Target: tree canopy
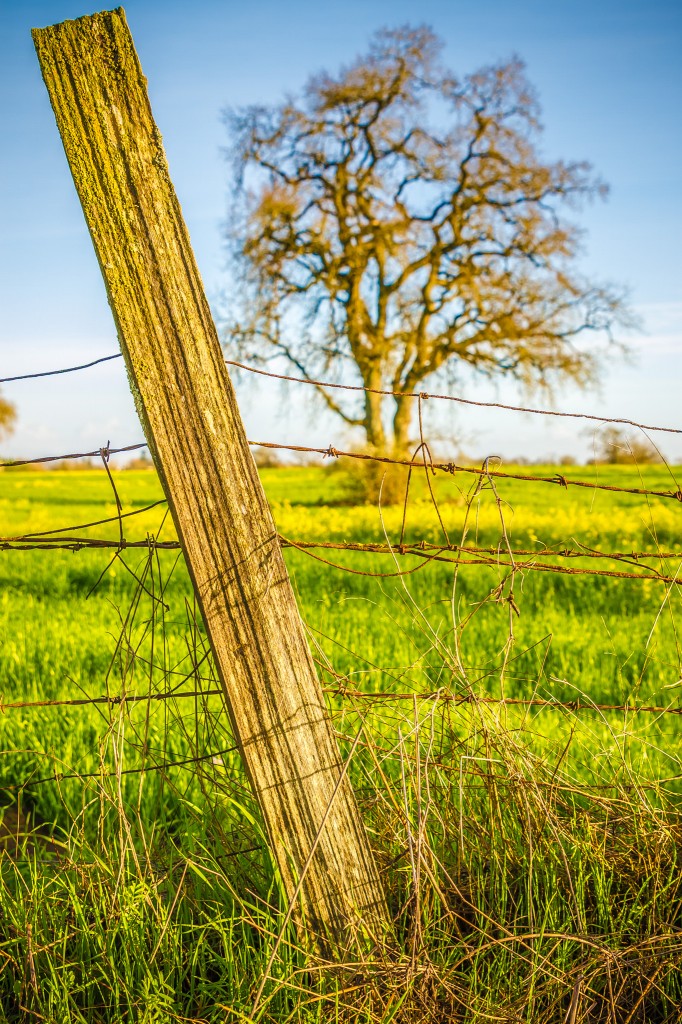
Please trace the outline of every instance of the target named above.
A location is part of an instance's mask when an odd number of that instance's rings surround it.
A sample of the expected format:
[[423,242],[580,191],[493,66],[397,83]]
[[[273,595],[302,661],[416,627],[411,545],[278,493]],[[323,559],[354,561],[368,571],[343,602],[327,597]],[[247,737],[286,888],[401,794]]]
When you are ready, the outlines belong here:
[[226,115],[234,161],[232,243],[241,273],[240,300],[230,330],[230,340],[251,357],[280,354],[309,379],[332,375],[367,387],[362,403],[320,386],[325,402],[350,425],[363,428],[370,446],[404,448],[409,441],[414,402],[405,398],[380,396],[375,391],[414,392],[432,375],[468,366],[492,376],[509,374],[529,386],[593,379],[599,363],[594,351],[577,340],[589,331],[611,331],[628,316],[620,293],[611,286],[584,280],[575,268],[581,234],[562,212],[607,192],[587,162],[544,161],[540,149],[539,106],[520,59],[499,63],[460,78],[439,65],[440,40],[426,27],[378,31],[367,52],[334,76],[323,71],[309,79],[301,98],[274,107],[252,106]]

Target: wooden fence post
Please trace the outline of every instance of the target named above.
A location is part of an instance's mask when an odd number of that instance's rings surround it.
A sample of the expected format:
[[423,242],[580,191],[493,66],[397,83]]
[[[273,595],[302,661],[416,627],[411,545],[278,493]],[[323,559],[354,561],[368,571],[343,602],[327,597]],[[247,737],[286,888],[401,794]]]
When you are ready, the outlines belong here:
[[138,411],[164,488],[199,601],[237,739],[260,806],[286,892],[292,899],[312,848],[317,844],[300,890],[301,902],[295,918],[319,949],[340,953],[359,934],[381,938],[388,921],[383,891],[355,799],[342,763],[276,534],[274,523],[250,450],[149,103],[145,82],[122,8],[32,31],[34,42],[68,160],[104,278]]

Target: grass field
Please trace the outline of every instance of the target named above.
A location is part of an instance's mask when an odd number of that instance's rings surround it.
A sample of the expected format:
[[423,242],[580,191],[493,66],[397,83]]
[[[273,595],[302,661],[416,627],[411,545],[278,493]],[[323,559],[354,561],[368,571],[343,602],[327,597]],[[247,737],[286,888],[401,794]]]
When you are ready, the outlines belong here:
[[[394,955],[332,972],[303,958],[293,933],[286,935],[252,1019],[279,1021],[674,1022],[682,1020],[681,719],[673,713],[636,711],[640,706],[682,710],[682,657],[677,626],[679,588],[659,581],[530,571],[528,561],[643,575],[644,559],[606,560],[587,557],[587,550],[651,553],[650,567],[673,579],[682,564],[679,501],[495,478],[472,496],[472,476],[433,476],[437,513],[421,475],[415,474],[402,541],[461,544],[500,550],[499,564],[458,566],[417,556],[314,549],[316,555],[356,571],[346,573],[294,548],[285,553],[343,748],[365,724],[350,770],[397,923]],[[125,551],[2,551],[0,610],[0,800],[5,807],[0,904],[0,1021],[239,1021],[247,1018],[283,919],[277,878],[222,706],[187,574],[176,553],[152,547]],[[280,533],[293,541],[400,542],[403,508],[344,505],[344,479],[337,469],[284,468],[262,472]],[[7,537],[77,526],[69,535],[118,538],[116,521],[85,529],[85,524],[117,516],[114,494],[104,471],[32,472],[0,471],[0,534]],[[675,492],[679,487],[665,467],[570,467],[565,478]],[[162,497],[153,471],[114,472],[124,512],[140,510]],[[124,520],[127,539],[175,537],[163,505]],[[109,702],[21,708],[11,703],[98,697]],[[507,547],[529,551],[510,575]],[[175,697],[124,703],[110,698],[167,694]],[[552,558],[584,544],[584,558]],[[556,476],[556,467],[532,467],[532,474]],[[37,829],[17,845],[10,832]]]

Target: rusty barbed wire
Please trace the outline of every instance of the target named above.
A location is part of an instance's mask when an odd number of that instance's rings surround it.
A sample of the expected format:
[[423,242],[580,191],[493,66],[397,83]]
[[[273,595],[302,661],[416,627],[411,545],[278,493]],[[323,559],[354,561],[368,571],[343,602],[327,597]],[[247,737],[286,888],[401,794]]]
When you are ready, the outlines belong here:
[[[458,473],[472,474],[478,476],[557,485],[565,489],[576,487],[619,493],[667,498],[682,502],[682,490],[670,491],[663,491],[644,488],[630,488],[583,480],[575,480],[558,473],[551,476],[532,474],[511,473],[496,469],[461,465],[453,461],[445,463],[434,461],[428,464],[428,469],[454,475]],[[413,460],[338,449],[331,445],[326,448],[283,444],[272,442],[249,441],[250,445],[263,448],[321,455],[325,458],[346,458],[414,468],[415,464]],[[418,468],[423,464],[417,463]]]
[[[682,558],[682,552],[601,552],[589,549],[585,551],[563,549],[555,552],[547,548],[540,550],[511,548],[509,552],[498,549],[452,544],[438,544],[422,540],[396,544],[297,540],[277,534],[281,547],[296,549],[336,569],[356,575],[385,578],[410,575],[432,562],[462,565],[481,565],[518,570],[575,575],[599,576],[622,579],[649,580],[670,585],[682,586],[682,578],[665,574],[645,563],[645,559],[661,561]],[[0,550],[41,550],[45,551],[66,550],[74,553],[83,550],[123,550],[135,549],[182,550],[178,540],[160,541],[150,536],[143,540],[138,540],[59,536],[41,534],[0,538]],[[416,557],[424,560],[419,565],[407,570],[392,572],[374,572],[339,564],[314,553],[316,549],[353,552],[387,556]],[[536,560],[541,557],[603,559],[639,565],[643,571],[633,572],[555,565]],[[116,521],[118,517],[111,517],[110,521]],[[526,557],[525,561],[516,560]]]
[[[677,428],[646,424],[624,417],[608,417],[591,414],[542,409],[505,403],[474,400],[455,395],[423,391],[417,392],[409,392],[369,388],[363,385],[352,385],[282,374],[245,364],[235,360],[225,359],[226,365],[251,373],[275,379],[317,387],[375,394],[388,397],[411,398],[422,400],[431,400],[449,401],[474,407],[491,408],[534,415],[587,420],[603,423],[614,423],[633,427],[640,430],[682,434],[682,428]],[[87,369],[102,363],[122,358],[120,352],[83,364],[54,370],[14,376],[0,379],[0,384],[32,379],[50,377]]]
[[204,697],[222,695],[223,691],[219,689],[209,690],[179,691],[168,691],[134,695],[123,694],[119,695],[102,695],[95,697],[86,697],[66,699],[26,701],[15,701],[5,702],[0,695],[0,715],[12,710],[44,707],[98,705],[104,704],[112,706],[120,706],[130,703],[163,701],[176,699]]
[[593,421],[626,425],[643,430],[682,434],[682,428],[648,425],[627,418],[607,417],[590,414],[547,410],[494,402],[478,401],[447,394],[426,392],[407,392],[370,388],[360,385],[350,385],[280,374],[251,366],[233,360],[225,359],[226,364],[248,372],[272,378],[324,388],[368,393],[391,397],[449,401],[475,407],[498,409],[529,414],[556,417],[582,419]]
[[[517,774],[510,777],[483,770],[477,765],[468,764],[464,765],[459,758],[454,763],[435,759],[429,761],[430,765],[438,770],[455,771],[460,776],[468,776],[489,781],[495,784],[513,787],[539,787],[586,796],[595,799],[593,794],[607,790],[628,790],[637,789],[661,792],[663,786],[669,783],[682,781],[682,773],[646,782],[638,779],[636,783],[628,782],[600,783],[578,782],[564,775],[554,774],[551,779],[525,778]],[[382,755],[382,759],[416,760],[417,755],[375,742],[360,741],[359,746],[365,749],[370,749]],[[350,743],[353,737],[337,728],[335,732],[338,739]],[[609,805],[620,803],[620,799],[608,799]],[[676,812],[682,816],[682,811]]]
[[[403,535],[397,547],[390,544],[296,540],[278,535],[281,546],[296,549],[340,570],[366,576],[405,576],[434,561],[460,565],[483,565],[516,571],[535,571],[653,581],[672,586],[682,585],[682,580],[643,563],[640,573],[550,564],[539,558],[586,558],[633,562],[682,558],[681,552],[600,552],[579,545],[579,549],[504,549],[421,541],[405,543]],[[144,513],[165,503],[164,499],[125,514],[108,463],[111,455],[147,448],[145,442],[112,449],[109,444],[89,452],[5,462],[6,468],[99,457],[107,473],[117,508],[117,515],[89,523],[0,539],[0,550],[77,550],[103,548],[121,550],[132,548],[179,550],[179,541],[162,541],[150,536],[143,540],[129,540],[123,536],[123,519]],[[520,698],[467,694],[366,693],[351,690],[337,682],[336,687],[326,688],[325,692],[356,699],[377,701],[406,700],[440,700],[457,705],[474,704],[528,707],[542,709],[630,714],[682,714],[682,707],[640,704],[603,704],[581,699],[566,701],[536,697]],[[424,454],[424,471],[473,474],[481,480],[492,478],[554,484],[566,489],[570,486],[628,494],[682,500],[682,492],[624,487],[592,481],[570,479],[560,474],[548,475],[509,472],[491,468],[487,459],[481,468],[433,461],[429,453],[428,463]],[[0,698],[0,713],[19,708],[95,705],[221,695],[221,689],[139,695],[102,696],[55,700],[3,702]],[[387,556],[409,556],[423,560],[408,570],[389,573],[376,573],[334,563],[314,552],[321,549],[357,552]],[[340,450],[330,445],[326,448],[249,441],[260,448],[317,454],[325,458],[346,458],[407,467],[411,471],[421,466],[418,461],[375,454]],[[447,395],[431,395],[424,392],[405,395],[421,401],[433,397],[487,407],[493,406],[515,411],[623,423],[643,429],[682,433],[671,428],[648,427],[630,420],[556,412],[467,400]],[[119,535],[117,540],[72,535],[74,530],[85,530],[107,523],[118,523]],[[58,374],[86,368],[117,357],[112,356],[80,366],[7,380]],[[242,369],[301,383],[324,385],[324,383],[270,373],[234,363]],[[206,759],[201,757],[140,769],[127,769],[122,774],[192,763]],[[27,783],[33,785],[62,778],[84,778],[101,775],[101,771],[87,775],[55,776]],[[336,384],[352,391],[373,390]],[[375,392],[403,397],[403,392]]]
[[[419,540],[394,544],[384,543],[341,542],[327,541],[295,541],[297,546],[303,548],[326,548],[386,554],[421,554],[424,550],[449,551],[499,556],[501,551],[500,546],[492,547],[451,544],[447,545]],[[547,547],[540,549],[512,548],[512,555],[517,556],[535,556],[565,558],[582,558],[628,560],[636,561],[646,559],[666,560],[673,559],[682,559],[682,551],[650,551],[606,552],[580,546],[579,549],[563,547],[557,550]],[[291,542],[279,534],[281,545],[286,546]]]
[[48,538],[33,542],[30,537],[22,544],[21,539],[17,541],[0,538],[0,550],[41,550],[45,551],[66,550],[73,552],[89,549],[113,549],[121,551],[132,549],[180,550],[180,545],[178,541],[166,541],[142,540],[134,541],[125,539],[119,540],[78,538],[56,541],[51,544]]
[[[84,773],[74,772],[56,772],[51,775],[37,779],[29,778],[20,783],[12,783],[0,785],[0,792],[15,792],[52,782],[60,783],[67,780],[105,779],[156,771],[208,762],[221,763],[216,760],[227,754],[238,752],[238,744],[206,754],[179,760],[153,763],[139,767],[107,772],[97,771]],[[532,780],[499,776],[482,770],[476,765],[458,766],[457,770],[459,774],[492,781],[497,784],[515,786],[527,785],[547,787],[557,791],[568,791],[588,796],[595,792],[624,788],[628,789],[628,784],[575,782],[561,777],[549,780]],[[680,775],[651,782],[637,782],[637,788],[657,791],[668,782],[677,781]],[[335,729],[338,739],[349,741],[349,736]],[[434,766],[440,768],[448,768],[453,766],[437,761]],[[368,746],[362,741],[359,746]],[[387,755],[394,752],[386,750]]]
[[[603,569],[581,568],[564,565],[550,565],[544,562],[531,561],[519,562],[514,559],[515,552],[511,549],[511,556],[508,560],[502,556],[492,557],[463,558],[444,554],[449,548],[443,546],[441,555],[432,550],[404,545],[401,552],[387,546],[385,551],[367,550],[367,554],[389,554],[414,555],[425,559],[422,563],[410,569],[392,572],[369,572],[364,569],[355,569],[348,565],[341,565],[309,550],[314,547],[337,547],[332,543],[324,544],[312,542],[308,544],[282,539],[282,546],[298,549],[316,560],[336,569],[356,575],[363,575],[384,579],[409,575],[422,569],[430,562],[445,562],[455,565],[489,565],[499,568],[507,568],[514,572],[523,570],[533,572],[555,572],[566,575],[590,575],[590,577],[606,577],[618,580],[652,580],[656,582],[670,585],[682,586],[682,579],[658,572],[649,565],[641,566],[647,569],[649,573],[617,571],[613,569]],[[339,545],[340,550],[347,550],[344,545]]]
[[[572,487],[618,493],[665,498],[682,502],[682,490],[662,490],[626,487],[586,480],[575,480],[562,474],[544,475],[507,472],[487,466],[489,459],[484,460],[484,467],[467,466],[454,462],[430,462],[427,467],[434,473],[438,471],[454,476],[458,473],[526,482],[556,485],[564,489]],[[330,444],[326,448],[297,445],[289,445],[273,442],[248,440],[249,445],[266,449],[288,451],[306,454],[317,454],[325,458],[351,459],[412,468],[422,465],[411,459],[338,449]],[[41,457],[27,460],[15,460],[0,462],[0,469],[18,468],[22,466],[89,458],[102,458],[103,451],[110,455],[147,448],[146,442],[120,448],[98,449],[89,452]]]
[[462,694],[452,694],[442,690],[438,690],[428,693],[405,692],[401,693],[390,692],[368,693],[349,688],[340,683],[339,685],[324,687],[322,691],[339,697],[381,702],[402,701],[425,701],[449,703],[455,706],[480,705],[532,707],[544,709],[565,710],[575,712],[586,711],[620,713],[634,713],[682,715],[682,706],[665,705],[627,704],[610,704],[578,699],[565,701],[553,698],[532,697],[528,698],[497,697],[472,693]]
[[[436,544],[424,541],[410,542],[392,546],[388,544],[352,542],[299,541],[277,534],[281,547],[296,549],[336,569],[356,575],[382,578],[401,577],[419,571],[431,561],[460,565],[482,565],[518,570],[544,572],[578,576],[583,575],[656,582],[671,585],[682,586],[682,578],[664,574],[647,564],[640,565],[643,572],[632,572],[552,565],[535,559],[511,562],[496,548]],[[52,540],[44,535],[34,541],[31,535],[0,539],[0,550],[66,550],[74,553],[83,550],[122,550],[135,549],[182,550],[179,541],[160,541],[150,537],[144,540],[112,539],[77,537],[60,537]],[[392,572],[374,572],[339,564],[315,554],[315,549],[346,551],[387,556],[409,556],[421,558],[423,562],[408,570]],[[634,560],[655,559],[682,559],[682,552],[590,552],[517,549],[511,548],[511,554],[515,559],[525,556],[568,558],[599,558],[630,563]],[[476,557],[460,557],[469,554]]]
[[[402,550],[386,545],[384,551],[368,546],[361,548],[341,543],[337,545],[332,542],[297,542],[281,537],[282,546],[295,548],[334,568],[354,574],[387,578],[411,574],[430,562],[435,561],[459,565],[485,565],[510,569],[515,572],[521,570],[546,572],[570,575],[583,575],[642,580],[653,580],[657,582],[682,586],[682,579],[661,574],[650,566],[642,566],[649,574],[552,565],[535,561],[520,562],[513,559],[516,553],[513,549],[504,553],[512,555],[508,560],[504,556],[468,558],[454,557],[445,553],[454,550],[457,546],[419,545],[402,544]],[[331,548],[342,550],[363,550],[367,553],[389,555],[410,555],[423,558],[424,562],[419,566],[403,572],[385,573],[373,573],[334,563],[314,553],[311,549],[315,547]],[[457,550],[468,551],[466,547]]]
[[[72,536],[73,531],[84,530],[144,514],[158,507],[168,505],[164,497],[137,509],[85,523],[81,523],[40,531],[32,531],[18,535],[0,537],[0,549],[49,549],[63,547],[72,550],[118,547],[121,542],[105,538]],[[282,546],[296,546],[303,549],[322,548],[384,554],[421,554],[425,551],[449,551],[497,556],[501,553],[500,546],[490,547],[471,545],[434,543],[422,539],[408,542],[402,539],[395,544],[380,542],[348,542],[291,540],[278,533],[278,538]],[[554,548],[543,543],[543,548],[512,548],[512,555],[517,556],[627,560],[636,564],[645,559],[665,560],[682,559],[682,551],[651,550],[647,551],[602,551],[583,544],[575,538],[571,538],[576,547],[563,546]],[[178,541],[161,541],[148,535],[144,540],[121,539],[123,548],[157,548],[163,550],[178,550],[181,546]]]

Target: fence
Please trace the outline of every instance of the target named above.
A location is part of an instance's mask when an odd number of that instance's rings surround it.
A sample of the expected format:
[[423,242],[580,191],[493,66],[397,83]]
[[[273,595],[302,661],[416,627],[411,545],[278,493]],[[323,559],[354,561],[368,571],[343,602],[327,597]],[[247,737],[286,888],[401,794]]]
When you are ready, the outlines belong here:
[[[336,671],[321,647],[311,659],[280,551],[286,548],[353,575],[402,581],[430,566],[496,569],[497,583],[465,616],[465,626],[483,605],[494,603],[508,611],[508,629],[498,664],[478,668],[480,682],[494,672],[503,680],[512,665],[519,591],[529,572],[625,580],[663,587],[663,605],[678,586],[682,553],[674,550],[599,550],[580,543],[536,549],[512,546],[499,486],[506,481],[681,502],[682,492],[670,469],[674,489],[623,486],[565,476],[503,471],[486,459],[481,467],[435,460],[423,430],[422,406],[429,400],[485,405],[452,395],[416,393],[421,437],[412,459],[356,451],[258,441],[259,447],[404,468],[406,483],[399,537],[379,543],[331,541],[277,534],[241,429],[237,407],[164,162],[137,61],[121,12],[89,18],[102,53],[92,52],[82,25],[70,23],[34,34],[43,71],[109,291],[128,370],[140,402],[141,417],[180,540],[127,538],[131,518],[163,505],[160,501],[126,513],[109,462],[112,454],[139,450],[142,444],[4,463],[3,470],[86,457],[102,459],[117,512],[107,519],[0,538],[4,551],[109,550],[114,552],[90,592],[116,562],[135,580],[134,601],[122,621],[114,653],[123,663],[120,687],[95,696],[2,702],[3,712],[90,706],[103,712],[112,744],[113,771],[106,771],[101,750],[99,771],[67,771],[26,778],[6,788],[20,793],[39,785],[92,778],[103,792],[107,778],[117,784],[111,798],[120,802],[122,776],[212,765],[216,773],[240,775],[229,783],[246,793],[248,779],[257,795],[288,908],[253,1003],[253,1018],[290,919],[311,924],[315,945],[326,953],[357,946],[358,933],[377,942],[392,930],[382,885],[347,778],[352,759],[364,752],[376,778],[384,779],[387,760],[397,761],[404,803],[408,807],[407,763],[415,774],[416,826],[403,814],[408,846],[397,856],[409,856],[417,908],[422,869],[445,903],[432,869],[436,862],[461,900],[454,917],[466,921],[460,906],[477,909],[424,844],[422,729],[431,714],[426,759],[436,771],[452,769],[432,756],[435,708],[472,710],[485,726],[484,712],[517,708],[575,716],[677,715],[682,711],[674,696],[668,704],[639,701],[600,703],[583,694],[576,700],[491,694],[474,685],[458,651],[459,623],[450,649],[421,613],[432,646],[442,658],[443,684],[427,691],[364,690]],[[195,634],[186,659],[172,667],[140,652],[164,633],[166,607],[159,555],[183,548],[212,648],[198,635],[198,608],[187,605],[187,624]],[[485,753],[460,756],[459,777],[521,792],[525,787],[622,804],[621,783],[579,786],[559,772],[561,758],[550,773],[536,757],[533,779],[507,770],[505,760],[491,756],[488,730]],[[149,707],[193,700],[193,711],[174,720],[189,743],[194,728],[193,756],[150,761]],[[431,481],[438,473],[473,479],[464,506],[461,542],[452,542]],[[367,737],[366,720],[375,708],[405,702],[411,709],[414,750],[409,754],[404,733],[387,745]],[[408,537],[407,522],[412,477],[422,471],[442,539]],[[495,547],[466,543],[468,527],[483,489],[491,491],[499,518],[500,541]],[[636,421],[488,403],[511,412],[570,417],[679,434],[676,428],[647,426]],[[146,707],[141,726],[130,725],[144,765],[123,768],[124,731],[134,706]],[[331,552],[392,560],[391,572],[343,565],[328,557]],[[137,661],[148,664],[150,685],[146,693],[127,692],[127,669]],[[351,388],[341,384],[304,380],[230,362],[244,372],[264,373],[298,385]],[[75,372],[117,357],[113,355],[78,366],[4,379],[4,383]],[[339,705],[340,728],[329,727],[314,661],[331,701]],[[132,627],[144,598],[152,603],[140,640],[133,638]],[[119,117],[134,123],[135,153],[121,143]],[[209,700],[225,696],[231,716],[231,732]],[[118,220],[117,209],[126,207],[129,181],[135,182],[136,208]],[[126,563],[126,551],[146,550],[143,568]],[[91,536],[90,529],[115,524],[118,537]],[[664,795],[667,778],[636,785]],[[412,962],[417,962],[419,924],[411,926]],[[339,761],[337,738],[348,744],[346,760]],[[80,136],[91,138],[91,149],[72,144]],[[104,160],[92,156],[113,140]],[[78,73],[64,72],[63,53]],[[109,123],[109,108],[116,111],[117,124]],[[157,674],[167,689],[154,689]]]
[[[444,543],[405,538],[405,520],[409,496],[409,474],[400,537],[393,543],[309,540],[276,534],[282,549],[293,548],[339,571],[381,579],[411,575],[430,563],[495,567],[512,575],[532,572],[656,582],[673,589],[682,585],[679,573],[666,572],[649,563],[675,560],[682,564],[682,550],[597,551],[573,537],[574,547],[518,548],[507,542],[494,548],[450,542],[432,489],[429,494],[446,539]],[[0,536],[0,551],[113,550],[118,555],[127,550],[180,551],[180,541],[154,538],[131,540],[125,536],[125,522],[167,504],[164,499],[125,513],[108,463],[111,455],[140,451],[148,446],[143,442],[118,448],[108,445],[85,452],[59,454],[24,460],[7,460],[0,464],[3,470],[85,459],[100,459],[109,479],[118,513],[113,517],[14,536]],[[573,488],[682,501],[682,491],[670,469],[675,489],[624,486],[566,476],[504,471],[484,463],[481,467],[433,460],[424,436],[411,459],[336,448],[294,445],[261,440],[248,442],[257,448],[320,456],[321,460],[356,460],[406,468],[410,472],[422,468],[429,474],[469,474],[481,481],[508,480],[557,486],[564,491]],[[669,705],[599,703],[587,700],[501,698],[474,694],[458,695],[442,692],[417,695],[418,699],[437,700],[461,704],[475,703],[623,713],[682,714],[674,699]],[[645,431],[663,431],[682,435],[682,429],[644,424],[628,419],[471,401],[450,394],[413,395],[418,402],[428,398],[494,407],[527,414],[585,419],[611,424],[627,424]],[[358,553],[420,560],[418,565],[393,572],[376,572],[339,564],[319,555],[319,551]],[[57,706],[165,699],[175,695],[78,698],[74,700],[0,702],[0,710],[42,706]],[[303,385],[350,388],[346,385],[297,378],[226,360],[227,364],[244,371]],[[86,369],[121,356],[112,355],[78,366],[6,378],[0,384],[59,375]],[[354,697],[377,701],[414,699],[414,693],[356,693]],[[631,570],[562,565],[576,559],[629,565]],[[118,525],[119,538],[97,537],[83,531],[110,524]],[[203,695],[219,695],[217,689]]]
[[[682,551],[655,545],[649,550],[597,550],[573,537],[573,546],[532,548],[511,544],[497,488],[512,480],[516,485],[555,488],[558,506],[570,488],[677,504],[682,499],[671,469],[671,488],[633,487],[577,477],[504,470],[485,461],[481,467],[431,460],[427,439],[423,436],[413,459],[398,459],[328,446],[291,446],[278,442],[251,442],[260,447],[317,455],[321,464],[333,460],[362,460],[403,467],[409,489],[409,475],[417,470],[430,476],[470,478],[475,482],[459,515],[466,520],[483,485],[490,487],[500,514],[500,543],[496,546],[452,542],[432,486],[425,488],[444,540],[406,537],[406,519],[410,505],[408,488],[404,498],[399,535],[383,542],[329,541],[277,534],[280,546],[322,561],[329,570],[382,579],[407,577],[434,564],[498,572],[499,585],[487,600],[508,600],[511,618],[515,611],[514,584],[528,573],[549,573],[612,580],[614,585],[656,584],[664,597],[680,586],[678,571],[666,563],[682,564]],[[226,792],[244,791],[249,782],[230,759],[239,756],[239,747],[215,724],[218,713],[209,703],[223,695],[206,651],[195,656],[196,666],[177,682],[167,673],[162,688],[154,692],[111,692],[49,700],[2,700],[0,709],[5,715],[30,709],[103,708],[110,722],[127,717],[132,706],[170,705],[176,710],[189,701],[190,715],[214,723],[189,757],[154,757],[139,747],[141,765],[126,768],[120,751],[111,766],[92,771],[73,771],[68,764],[39,776],[37,772],[2,788],[15,799],[41,785],[61,787],[68,781],[85,785],[88,780],[99,790],[110,781],[119,787],[123,776],[146,776],[150,771],[171,780],[175,772],[189,771]],[[420,754],[389,742],[383,744],[366,732],[348,732],[348,714],[366,722],[368,711],[381,717],[390,706],[405,706],[404,720],[420,721],[417,706],[459,709],[476,715],[489,710],[521,710],[605,719],[618,714],[625,722],[644,715],[655,721],[682,713],[674,688],[668,703],[604,702],[584,694],[572,701],[559,696],[498,696],[479,686],[457,693],[447,684],[429,691],[402,690],[387,668],[383,684],[369,691],[353,684],[348,674],[337,674],[327,658],[317,657],[318,670],[326,681],[324,691],[339,720],[336,736],[352,750],[385,765],[393,759],[419,772]],[[3,463],[2,474],[27,466],[88,458],[98,459],[106,471],[116,515],[18,535],[0,537],[0,548],[9,554],[14,551],[101,551],[112,555],[115,562],[124,560],[127,552],[145,554],[147,569],[162,552],[180,552],[180,542],[157,535],[131,540],[126,529],[142,515],[166,508],[166,501],[153,502],[126,512],[117,485],[118,473],[109,466],[110,455],[141,450],[143,443],[116,448],[109,443],[100,449]],[[581,800],[615,812],[627,804],[621,783],[577,781],[559,769],[544,777],[521,777],[501,766],[503,759],[483,755],[459,761],[459,785],[490,787],[499,792],[546,791],[563,800]],[[237,828],[223,855],[231,859],[262,855],[263,840]],[[660,800],[672,778],[637,780],[637,790]],[[357,559],[392,559],[396,565],[390,572],[358,567]],[[138,579],[137,592],[148,586],[145,573],[131,566]],[[148,590],[154,607],[160,602],[161,583]],[[446,771],[445,758],[434,754],[430,766]],[[347,553],[356,560],[352,566],[338,563]],[[288,388],[313,383],[289,380]],[[105,526],[117,536],[99,536]],[[272,977],[271,963],[262,980]],[[60,375],[86,366],[57,371]],[[92,586],[96,587],[112,561]],[[213,743],[206,742],[213,729]]]

